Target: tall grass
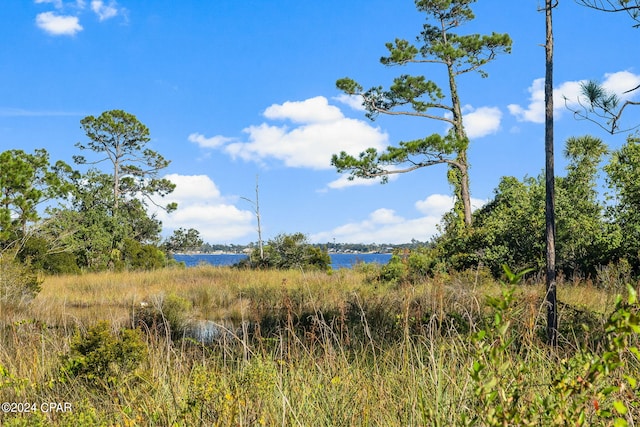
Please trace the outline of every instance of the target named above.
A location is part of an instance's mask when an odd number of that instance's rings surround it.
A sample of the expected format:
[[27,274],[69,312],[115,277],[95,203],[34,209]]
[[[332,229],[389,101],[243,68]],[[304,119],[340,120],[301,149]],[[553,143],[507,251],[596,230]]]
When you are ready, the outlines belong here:
[[[519,395],[519,407],[538,405],[557,381],[550,367],[581,354],[596,354],[605,344],[604,318],[614,309],[610,290],[583,283],[563,284],[560,288],[562,347],[554,351],[543,344],[543,285],[523,285],[515,290],[510,304],[500,312],[501,324],[486,299],[500,300],[505,285],[470,274],[426,278],[418,283],[393,285],[377,282],[370,268],[324,272],[280,271],[249,271],[206,266],[184,269],[47,277],[38,296],[27,309],[2,312],[0,360],[0,397],[6,402],[70,402],[72,412],[0,413],[1,425],[167,425],[398,426],[462,425],[468,420],[476,420],[473,425],[493,425],[488,417],[481,416],[488,401],[500,408],[508,404],[483,392],[485,384]],[[158,309],[162,318],[181,316],[185,321],[210,320],[225,330],[219,339],[208,344],[136,321],[144,307]],[[122,364],[132,350],[122,343],[124,329],[138,327],[144,354],[131,371]],[[107,361],[107,371],[78,371],[77,366],[92,357]],[[638,362],[631,356],[622,366],[622,375],[638,378]],[[100,320],[109,321],[110,332],[99,332],[104,343],[88,340]],[[173,298],[183,301],[179,313],[169,313],[165,302]],[[627,420],[639,416],[637,407],[629,405]],[[476,363],[488,366],[474,375]],[[508,343],[501,352],[495,350],[500,342]]]

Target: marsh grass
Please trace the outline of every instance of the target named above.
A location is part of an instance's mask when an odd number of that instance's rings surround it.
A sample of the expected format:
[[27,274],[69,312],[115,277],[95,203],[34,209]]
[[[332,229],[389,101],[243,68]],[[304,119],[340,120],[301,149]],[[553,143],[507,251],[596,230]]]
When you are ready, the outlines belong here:
[[[591,284],[573,283],[560,286],[562,347],[554,351],[544,345],[544,310],[542,285],[523,285],[515,289],[512,302],[501,313],[502,324],[496,325],[495,309],[487,305],[488,298],[500,298],[506,287],[472,272],[458,275],[441,275],[411,284],[389,284],[372,281],[371,268],[326,272],[240,270],[199,265],[195,268],[46,277],[40,293],[27,310],[5,312],[0,322],[0,396],[3,401],[71,402],[74,411],[56,413],[0,414],[1,425],[134,425],[235,426],[239,425],[326,426],[454,426],[476,417],[476,425],[491,425],[477,416],[491,396],[482,394],[483,381],[497,381],[493,388],[519,393],[522,407],[535,404],[549,391],[554,379],[549,367],[571,358],[588,348],[596,352],[604,345],[604,321],[614,307],[610,291]],[[115,372],[128,347],[116,345],[124,329],[138,326],[142,332],[145,357],[132,370],[98,386],[63,370],[76,347],[102,319],[109,323],[111,332],[100,335],[112,346],[100,356],[114,359],[109,372]],[[213,321],[223,332],[215,342],[205,343],[134,321],[141,307],[159,307],[161,316],[170,317],[166,307],[156,302],[178,297],[189,304],[177,304],[184,319]],[[638,377],[638,362],[624,364],[625,375]],[[472,374],[475,361],[489,366],[477,380]],[[490,349],[502,340],[510,342],[501,353]],[[482,330],[495,338],[475,339]],[[639,415],[630,404],[629,414]]]

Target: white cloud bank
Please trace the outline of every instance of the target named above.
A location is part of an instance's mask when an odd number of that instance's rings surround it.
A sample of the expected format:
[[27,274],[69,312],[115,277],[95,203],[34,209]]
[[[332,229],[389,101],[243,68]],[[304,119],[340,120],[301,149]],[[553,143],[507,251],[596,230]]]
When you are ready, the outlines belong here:
[[[400,216],[392,209],[382,208],[376,210],[369,215],[367,219],[357,222],[349,223],[335,228],[329,231],[317,233],[310,236],[311,241],[321,243],[335,240],[343,242],[386,243],[397,244],[409,242],[413,239],[424,241],[428,240],[439,232],[437,227],[440,223],[443,215],[452,209],[454,204],[454,197],[440,194],[433,194],[422,200],[416,202],[415,207],[423,216],[411,219]],[[472,199],[472,205],[475,210],[487,202],[479,199]]]
[[251,211],[242,210],[233,205],[223,196],[214,182],[207,175],[188,175],[170,174],[163,177],[176,184],[175,190],[169,195],[159,201],[160,205],[174,202],[178,203],[178,210],[168,214],[160,209],[155,212],[163,224],[163,229],[171,232],[178,228],[196,228],[205,242],[229,242],[244,238],[253,239],[255,231],[254,216]]
[[301,101],[288,101],[282,104],[275,104],[269,107],[263,112],[263,116],[270,121],[283,121],[291,123],[279,124],[264,123],[247,127],[243,131],[247,136],[246,141],[219,135],[208,137],[198,133],[192,133],[188,139],[202,148],[217,148],[234,158],[261,163],[269,159],[275,159],[290,167],[324,170],[331,168],[330,160],[332,155],[344,151],[356,155],[370,147],[384,149],[388,144],[388,134],[364,121],[345,117],[339,108],[330,104],[325,97],[320,96]]
[[[534,80],[532,84],[527,90],[530,94],[528,106],[526,108],[516,104],[512,104],[508,105],[508,109],[511,114],[515,116],[517,120],[523,122],[544,123],[544,78],[539,78]],[[574,109],[580,107],[580,103],[586,105],[584,97],[581,96],[581,85],[585,80],[565,82],[553,89],[554,107],[554,116],[558,118],[562,112],[567,110],[567,107]],[[602,82],[603,87],[608,91],[617,94],[621,100],[625,100],[630,99],[637,94],[637,90],[631,93],[623,93],[640,85],[640,75],[634,74],[628,71],[621,71],[614,73],[606,73]]]

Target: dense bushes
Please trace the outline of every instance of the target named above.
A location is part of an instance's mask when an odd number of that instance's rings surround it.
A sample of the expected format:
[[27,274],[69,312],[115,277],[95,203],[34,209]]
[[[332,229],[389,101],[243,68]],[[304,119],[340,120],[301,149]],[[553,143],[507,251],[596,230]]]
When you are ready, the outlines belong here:
[[[630,266],[634,275],[640,274],[640,241],[637,237],[640,223],[640,191],[637,184],[640,180],[640,139],[631,137],[619,150],[612,153],[609,163],[604,168],[610,193],[604,194],[616,204],[606,204],[597,190],[599,175],[599,165],[607,150],[603,142],[596,138],[586,136],[567,140],[564,154],[569,161],[566,176],[556,178],[556,265],[559,273],[566,277],[597,279],[602,268],[620,263]],[[443,228],[445,232],[431,242],[431,250],[444,269],[458,271],[485,266],[498,278],[505,264],[516,270],[531,268],[539,272],[545,268],[545,184],[544,175],[519,180],[513,177],[503,177],[495,190],[495,197],[473,214],[473,228],[461,230],[445,218]]]

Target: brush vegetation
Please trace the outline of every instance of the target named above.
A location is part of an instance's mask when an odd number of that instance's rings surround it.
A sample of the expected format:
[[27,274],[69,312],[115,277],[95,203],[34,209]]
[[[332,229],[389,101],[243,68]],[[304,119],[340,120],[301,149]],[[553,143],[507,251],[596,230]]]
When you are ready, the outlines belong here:
[[[561,345],[553,349],[544,344],[543,284],[519,283],[521,277],[508,271],[502,283],[482,269],[405,280],[385,281],[383,266],[363,264],[349,271],[251,270],[205,266],[137,272],[108,272],[45,277],[41,291],[29,305],[3,303],[1,312],[0,395],[3,402],[21,402],[21,412],[0,412],[1,425],[84,425],[230,426],[247,425],[319,426],[553,425],[632,425],[640,416],[637,397],[640,368],[636,346],[639,321],[634,289],[616,281],[561,283],[560,293]],[[200,320],[216,326],[216,335],[210,340],[195,339],[188,326]],[[71,404],[71,410],[42,410],[41,403]]]

